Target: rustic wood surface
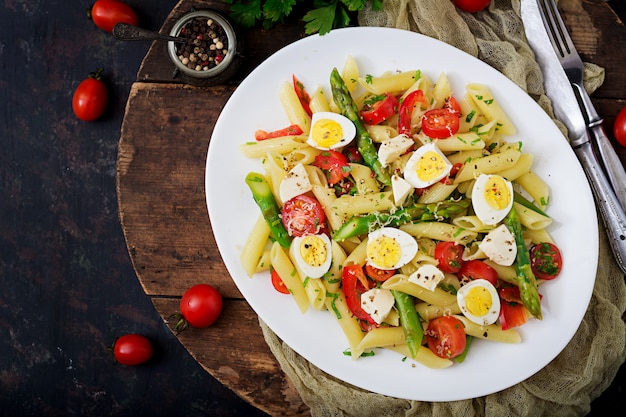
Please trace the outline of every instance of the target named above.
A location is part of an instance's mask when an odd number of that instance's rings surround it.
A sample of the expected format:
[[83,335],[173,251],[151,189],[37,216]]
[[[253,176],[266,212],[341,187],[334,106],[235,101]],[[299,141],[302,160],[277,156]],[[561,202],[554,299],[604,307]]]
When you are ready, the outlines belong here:
[[[117,180],[120,217],[127,245],[139,282],[164,320],[177,311],[179,296],[194,283],[209,282],[219,288],[226,299],[223,314],[213,327],[203,330],[190,330],[177,335],[180,341],[197,361],[212,375],[247,401],[271,415],[308,415],[309,411],[279,367],[265,343],[256,317],[235,286],[222,262],[212,234],[205,201],[204,186],[205,159],[212,128],[222,108],[242,78],[274,51],[302,37],[302,26],[282,25],[270,31],[254,30],[244,32],[245,60],[240,71],[230,82],[211,87],[189,86],[175,74],[162,42],[155,42],[144,59],[128,99],[119,145]],[[604,1],[561,0],[559,3],[580,53],[584,59],[606,68],[606,82],[592,97],[610,132],[616,114],[626,103],[626,57],[626,27]],[[161,29],[162,34],[169,32],[174,20],[192,8],[211,7],[225,12],[223,3],[183,0],[176,5]],[[617,146],[622,161],[626,162],[626,149]]]

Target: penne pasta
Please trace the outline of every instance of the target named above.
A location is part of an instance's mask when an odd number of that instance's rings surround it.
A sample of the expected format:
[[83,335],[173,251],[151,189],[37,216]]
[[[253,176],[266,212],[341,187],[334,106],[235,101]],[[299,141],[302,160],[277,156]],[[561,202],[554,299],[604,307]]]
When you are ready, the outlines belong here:
[[259,270],[259,263],[264,251],[265,245],[269,238],[270,230],[265,220],[261,214],[257,219],[244,245],[240,254],[240,260],[245,271],[250,278]]
[[302,313],[304,313],[308,310],[310,303],[306,292],[303,287],[302,282],[287,252],[282,248],[278,242],[274,242],[270,250],[270,260],[272,265],[285,284]]

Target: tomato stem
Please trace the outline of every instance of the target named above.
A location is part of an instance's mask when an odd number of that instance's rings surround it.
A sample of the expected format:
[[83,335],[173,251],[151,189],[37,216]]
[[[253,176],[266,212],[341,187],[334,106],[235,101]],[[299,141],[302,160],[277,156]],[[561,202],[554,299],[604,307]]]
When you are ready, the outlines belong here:
[[100,81],[103,79],[102,74],[104,70],[104,68],[97,68],[96,71],[89,73],[88,77]]

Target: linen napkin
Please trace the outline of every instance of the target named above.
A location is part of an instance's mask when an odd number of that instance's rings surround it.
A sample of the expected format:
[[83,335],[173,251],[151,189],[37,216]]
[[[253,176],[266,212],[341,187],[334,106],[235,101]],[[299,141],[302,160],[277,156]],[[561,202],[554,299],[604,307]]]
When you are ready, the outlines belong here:
[[[482,416],[583,416],[589,413],[591,401],[596,398],[609,386],[626,357],[626,325],[622,318],[626,305],[626,286],[623,274],[614,261],[603,227],[599,225],[600,255],[595,285],[590,303],[580,327],[566,348],[547,366],[523,382],[497,393],[474,399],[449,402],[427,402],[398,399],[366,391],[336,379],[312,365],[283,342],[260,320],[265,339],[284,371],[293,382],[305,404],[310,407],[312,416],[431,416],[435,417]],[[554,119],[550,100],[545,94],[541,72],[526,39],[520,14],[520,0],[493,0],[487,10],[473,14],[461,12],[448,0],[383,0],[384,11],[363,10],[359,15],[359,25],[365,26],[393,27],[418,32],[450,44],[484,61],[503,73],[529,94]],[[585,63],[585,87],[591,93],[601,85],[604,79],[604,70],[596,65]],[[556,119],[560,129],[565,133],[565,127]]]

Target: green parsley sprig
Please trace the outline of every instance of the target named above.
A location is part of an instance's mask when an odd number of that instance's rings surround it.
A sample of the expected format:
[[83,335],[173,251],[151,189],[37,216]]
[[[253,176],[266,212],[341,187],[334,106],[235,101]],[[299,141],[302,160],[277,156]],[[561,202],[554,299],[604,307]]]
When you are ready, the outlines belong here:
[[[312,2],[305,0],[222,0],[223,2],[231,5],[230,17],[239,25],[249,28],[259,25],[266,29],[273,27],[276,23],[284,22],[286,18],[295,15],[305,23],[305,34],[311,34],[318,33],[322,35],[327,33],[334,28],[338,28],[350,26],[356,18],[356,13],[364,8],[368,0],[316,0]],[[382,10],[382,0],[372,0],[372,10]]]

